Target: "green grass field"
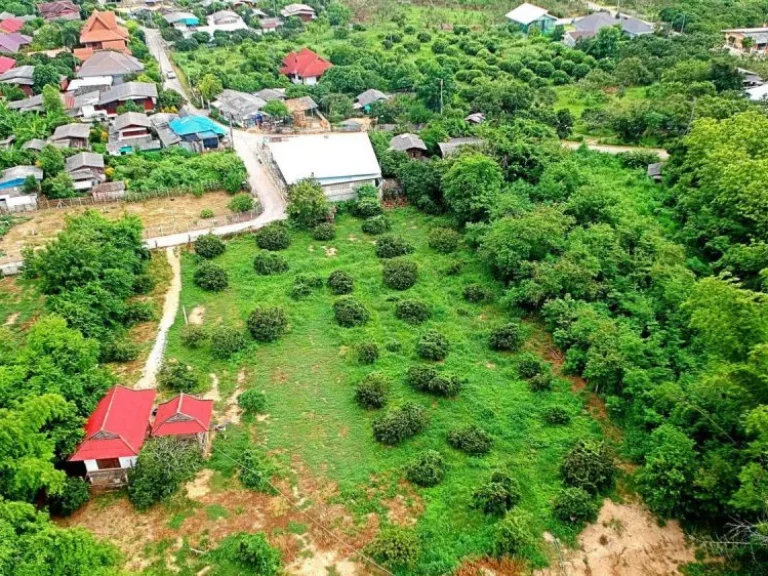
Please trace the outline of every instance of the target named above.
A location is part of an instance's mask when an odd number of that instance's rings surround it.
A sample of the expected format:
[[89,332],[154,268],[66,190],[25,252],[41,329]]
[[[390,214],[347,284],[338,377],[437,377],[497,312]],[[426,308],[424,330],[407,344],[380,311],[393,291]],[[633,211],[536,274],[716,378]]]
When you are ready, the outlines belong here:
[[[256,275],[251,264],[257,249],[252,235],[230,241],[226,252],[215,260],[229,272],[230,287],[220,294],[204,293],[192,283],[195,255],[184,255],[182,303],[188,314],[195,306],[205,306],[204,323],[208,327],[221,323],[243,327],[249,312],[259,305],[282,305],[290,318],[289,332],[276,343],[251,345],[229,361],[214,360],[207,349],[187,350],[180,344],[181,311],[170,336],[167,356],[186,361],[205,373],[217,373],[223,400],[234,390],[237,372],[244,367],[248,376],[246,386],[266,391],[268,420],[252,424],[255,439],[267,450],[279,452],[277,466],[286,475],[291,457],[298,457],[314,475],[323,476],[338,484],[340,501],[357,517],[374,510],[386,523],[386,511],[380,501],[403,491],[403,467],[422,451],[431,448],[443,453],[450,467],[443,483],[435,488],[415,490],[425,507],[415,526],[424,546],[420,568],[456,566],[462,557],[486,554],[495,522],[469,506],[472,491],[496,469],[505,469],[521,482],[524,495],[519,507],[531,513],[540,531],[547,530],[571,542],[576,531],[552,518],[550,501],[561,485],[558,471],[561,457],[577,439],[599,435],[599,426],[584,412],[583,399],[571,392],[569,382],[558,380],[553,391],[534,393],[516,375],[517,354],[492,352],[487,346],[488,331],[511,320],[500,302],[502,292],[470,254],[441,255],[427,247],[427,231],[438,222],[408,208],[388,212],[395,232],[415,244],[416,252],[409,257],[419,264],[419,283],[402,293],[384,287],[381,277],[382,262],[374,255],[373,238],[360,232],[361,221],[345,215],[339,220],[337,240],[326,243],[314,241],[308,233],[294,232],[292,244],[284,253],[292,268],[284,275],[264,277]],[[390,382],[390,407],[411,399],[427,407],[432,421],[424,432],[394,448],[375,443],[370,426],[377,412],[360,409],[353,400],[354,385],[372,371],[383,373]],[[456,399],[437,398],[412,391],[403,381],[406,367],[420,362],[413,349],[419,336],[430,327],[447,335],[452,349],[442,368],[468,381]],[[302,301],[293,301],[287,294],[297,273],[327,275],[335,269],[344,269],[355,277],[354,296],[364,303],[372,315],[367,326],[349,329],[336,325],[331,307],[335,299],[324,287]],[[470,457],[449,447],[445,439],[451,428],[475,422],[494,436],[493,452],[484,457]],[[429,304],[433,318],[414,328],[394,317],[395,301],[404,297],[420,299]],[[471,304],[461,298],[464,285],[478,281],[493,289],[496,303]],[[565,406],[573,416],[570,426],[552,427],[541,422],[542,408],[556,404]],[[355,346],[364,341],[376,341],[382,354],[373,366],[359,366]],[[466,262],[460,275],[448,276],[443,271],[458,258]]]

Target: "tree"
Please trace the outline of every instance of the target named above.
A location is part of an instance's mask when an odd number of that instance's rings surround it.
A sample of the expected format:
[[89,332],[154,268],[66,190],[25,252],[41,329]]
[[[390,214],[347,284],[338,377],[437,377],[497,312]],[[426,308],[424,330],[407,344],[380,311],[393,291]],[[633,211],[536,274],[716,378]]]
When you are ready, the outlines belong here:
[[503,175],[501,169],[495,160],[482,154],[473,154],[460,157],[445,174],[442,179],[443,191],[446,201],[456,216],[463,222],[476,222],[488,219],[492,208],[497,201],[500,194],[503,181]]
[[320,223],[328,219],[331,213],[331,208],[319,183],[313,180],[303,180],[289,187],[287,212],[290,219],[300,228],[311,229]]
[[49,116],[64,116],[65,112],[63,103],[57,86],[49,84],[42,87],[42,98],[43,108]]
[[621,39],[623,33],[621,27],[617,26],[607,26],[600,29],[597,34],[588,46],[588,53],[598,59],[615,58],[618,54],[619,46]]
[[152,504],[166,500],[176,492],[184,482],[194,476],[201,463],[200,447],[195,443],[185,442],[169,435],[152,439],[145,444],[140,453],[135,466],[129,470],[128,496],[131,502],[138,510],[148,509]]
[[214,99],[224,89],[221,80],[216,76],[212,74],[207,74],[202,77],[197,86],[198,89],[201,95],[205,100],[210,101]]
[[46,144],[43,148],[38,157],[38,165],[43,171],[46,178],[53,178],[65,169],[65,163],[63,155],[60,149],[50,144]]
[[60,74],[56,67],[46,64],[34,66],[33,79],[33,90],[37,93],[41,93],[44,87],[50,85],[58,88],[60,82],[59,78]]
[[78,194],[74,188],[72,178],[65,172],[61,172],[52,178],[46,179],[43,183],[43,190],[48,198],[54,199],[74,197]]
[[272,100],[265,105],[262,109],[263,112],[277,119],[281,119],[288,116],[290,114],[288,109],[286,105],[282,101],[278,100]]

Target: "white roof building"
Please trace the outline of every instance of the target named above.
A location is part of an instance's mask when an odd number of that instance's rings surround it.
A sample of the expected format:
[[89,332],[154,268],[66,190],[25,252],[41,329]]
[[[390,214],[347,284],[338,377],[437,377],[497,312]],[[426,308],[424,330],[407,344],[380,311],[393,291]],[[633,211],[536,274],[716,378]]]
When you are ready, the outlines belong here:
[[306,179],[315,179],[321,184],[327,197],[333,201],[347,200],[355,198],[355,189],[359,186],[366,184],[378,185],[381,178],[381,170],[367,133],[331,133],[283,138],[267,142],[267,147],[285,183],[291,185]]
[[765,84],[751,88],[750,88],[745,91],[751,101],[761,101],[768,97],[768,84]]
[[527,31],[529,28],[536,27],[546,30],[554,26],[556,18],[548,13],[546,9],[537,6],[526,2],[518,6],[506,14],[506,19],[520,26]]

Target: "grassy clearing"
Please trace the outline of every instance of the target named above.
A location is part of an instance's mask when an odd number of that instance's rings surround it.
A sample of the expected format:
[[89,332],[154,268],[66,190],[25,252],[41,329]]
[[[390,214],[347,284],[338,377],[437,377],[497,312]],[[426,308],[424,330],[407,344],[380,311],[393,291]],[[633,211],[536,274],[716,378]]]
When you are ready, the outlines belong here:
[[6,326],[12,330],[24,330],[39,315],[43,312],[44,298],[38,291],[33,282],[26,281],[18,276],[14,277],[0,278],[0,326]]
[[[394,231],[417,246],[411,258],[419,264],[419,283],[403,294],[383,287],[380,262],[373,253],[373,239],[360,232],[360,221],[347,216],[339,219],[337,240],[327,243],[314,241],[308,233],[294,233],[291,247],[284,252],[292,267],[287,274],[262,278],[253,271],[252,261],[257,249],[250,235],[229,242],[227,252],[216,260],[229,272],[230,287],[220,295],[203,292],[193,285],[194,255],[184,255],[182,304],[188,311],[197,306],[205,306],[205,325],[227,324],[243,326],[249,312],[258,305],[281,305],[288,312],[291,331],[276,343],[264,345],[251,342],[247,350],[227,362],[213,359],[207,349],[189,350],[180,345],[181,314],[171,333],[167,355],[189,362],[204,373],[217,372],[223,399],[234,389],[237,371],[243,367],[248,375],[246,385],[267,392],[269,418],[253,424],[255,441],[274,454],[278,468],[287,473],[292,457],[297,457],[313,474],[325,476],[338,484],[338,498],[356,518],[375,511],[387,522],[386,500],[402,493],[424,508],[415,527],[425,545],[420,568],[455,566],[463,557],[486,554],[495,522],[469,506],[471,492],[496,469],[504,468],[519,480],[525,492],[520,506],[535,518],[537,529],[550,531],[570,541],[574,530],[551,517],[551,500],[560,485],[558,469],[561,457],[576,439],[600,434],[599,427],[584,411],[583,399],[571,392],[568,381],[558,381],[553,392],[534,393],[516,376],[516,354],[491,352],[486,344],[489,331],[511,319],[503,307],[495,303],[469,304],[461,296],[465,284],[480,281],[493,290],[497,303],[502,291],[468,253],[442,256],[427,247],[427,232],[436,222],[410,209],[390,211]],[[396,447],[386,447],[373,441],[371,423],[377,413],[361,410],[353,401],[354,385],[372,371],[383,373],[390,382],[390,407],[411,399],[427,407],[432,419],[426,431]],[[437,398],[414,392],[402,381],[407,366],[420,363],[414,351],[416,340],[429,328],[447,335],[452,351],[441,367],[468,382],[456,399]],[[345,269],[356,278],[354,296],[364,303],[372,317],[365,327],[341,329],[333,320],[333,296],[324,288],[298,303],[287,296],[296,273],[327,275],[335,269]],[[426,448],[443,452],[450,467],[444,483],[433,488],[413,490],[402,483],[403,467]],[[494,448],[488,456],[474,459],[447,446],[446,436],[452,428],[473,422],[494,435]],[[416,328],[394,318],[395,301],[404,297],[421,299],[430,305],[433,318]],[[574,416],[570,426],[549,427],[540,420],[543,407],[561,404]],[[363,341],[376,341],[382,354],[374,366],[359,366],[355,347]],[[444,270],[458,258],[465,262],[461,275],[447,276]],[[226,458],[217,458],[215,449],[211,466],[228,475]],[[219,449],[235,451],[249,438],[245,435]]]
[[573,130],[573,137],[584,136],[607,138],[606,142],[617,135],[610,128],[606,127],[598,131],[590,130],[580,118],[584,111],[589,108],[602,109],[609,109],[613,106],[647,100],[647,87],[627,87],[620,93],[602,93],[598,96],[593,93],[586,92],[574,85],[552,86],[557,98],[555,105],[555,110],[568,109],[575,119]]

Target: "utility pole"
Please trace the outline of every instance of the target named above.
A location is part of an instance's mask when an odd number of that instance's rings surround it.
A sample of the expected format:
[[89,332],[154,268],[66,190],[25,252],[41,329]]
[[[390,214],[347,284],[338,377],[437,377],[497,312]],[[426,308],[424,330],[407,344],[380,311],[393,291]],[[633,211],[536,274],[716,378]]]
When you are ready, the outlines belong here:
[[443,99],[443,80],[441,77],[440,82],[440,114],[443,115],[443,104],[444,106]]
[[683,34],[684,32],[684,28],[687,14],[685,12],[683,15],[683,19],[680,33]]

